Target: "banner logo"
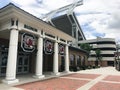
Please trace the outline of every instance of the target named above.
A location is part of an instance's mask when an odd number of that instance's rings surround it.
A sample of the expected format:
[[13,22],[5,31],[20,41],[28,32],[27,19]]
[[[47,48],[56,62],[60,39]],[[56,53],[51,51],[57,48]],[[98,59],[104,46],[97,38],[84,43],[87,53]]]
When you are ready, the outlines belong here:
[[46,39],[44,42],[44,48],[45,54],[52,54],[54,50],[54,43],[50,40]]
[[34,35],[29,34],[25,33],[22,35],[21,44],[21,46],[23,50],[23,51],[28,52],[33,52],[35,49],[35,39]]
[[65,46],[63,44],[59,44],[59,54],[61,55],[65,55]]

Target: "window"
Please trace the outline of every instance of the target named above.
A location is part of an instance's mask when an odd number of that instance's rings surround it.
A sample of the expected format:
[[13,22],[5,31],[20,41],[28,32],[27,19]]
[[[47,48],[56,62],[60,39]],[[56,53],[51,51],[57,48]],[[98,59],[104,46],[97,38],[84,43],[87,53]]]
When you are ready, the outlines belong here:
[[81,57],[79,56],[76,57],[77,61],[77,66],[81,66]]
[[74,66],[75,64],[75,55],[70,55],[70,66]]
[[85,56],[82,56],[81,59],[83,67],[85,64]]

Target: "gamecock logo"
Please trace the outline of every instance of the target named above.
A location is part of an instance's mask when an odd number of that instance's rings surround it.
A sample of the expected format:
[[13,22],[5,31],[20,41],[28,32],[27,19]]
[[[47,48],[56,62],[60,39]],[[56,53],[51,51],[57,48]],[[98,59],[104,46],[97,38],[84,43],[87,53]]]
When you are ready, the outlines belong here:
[[59,44],[59,53],[60,55],[64,55],[65,53],[65,46],[63,44]]
[[44,42],[44,50],[46,54],[52,54],[53,52],[54,47],[54,43],[51,41],[46,39]]
[[22,36],[21,42],[21,46],[24,51],[27,52],[33,52],[35,49],[35,37],[34,36],[30,34],[24,33]]

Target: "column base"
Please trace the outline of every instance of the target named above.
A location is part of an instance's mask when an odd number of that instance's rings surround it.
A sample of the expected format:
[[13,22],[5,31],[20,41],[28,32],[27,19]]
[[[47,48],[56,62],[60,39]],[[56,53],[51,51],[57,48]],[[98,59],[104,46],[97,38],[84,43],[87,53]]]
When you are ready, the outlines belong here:
[[39,79],[46,77],[43,75],[35,75],[32,77]]
[[10,80],[4,79],[1,81],[6,84],[13,84],[19,82],[19,79],[14,79]]
[[63,71],[66,73],[70,73],[70,71]]
[[53,71],[52,75],[56,75],[56,76],[61,74],[59,72],[55,73]]

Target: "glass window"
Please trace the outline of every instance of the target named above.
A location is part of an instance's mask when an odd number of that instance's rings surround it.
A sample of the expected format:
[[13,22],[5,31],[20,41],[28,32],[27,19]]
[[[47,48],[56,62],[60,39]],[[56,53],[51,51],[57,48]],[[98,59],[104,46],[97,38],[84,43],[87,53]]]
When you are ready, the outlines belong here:
[[23,63],[23,58],[21,56],[18,61],[18,65],[22,65]]
[[28,72],[28,67],[24,67],[24,72]]
[[28,65],[28,62],[29,60],[27,56],[24,60],[24,65]]
[[77,66],[81,66],[81,57],[79,56],[75,57],[77,58]]
[[82,61],[82,65],[85,65],[85,56],[82,56],[81,61]]
[[71,66],[75,65],[75,55],[70,55],[70,64]]
[[2,67],[1,70],[1,74],[5,74],[6,72],[6,67]]
[[2,66],[6,66],[7,64],[7,56],[6,56],[2,58],[2,63],[1,64]]
[[22,67],[18,67],[18,72],[22,72]]

